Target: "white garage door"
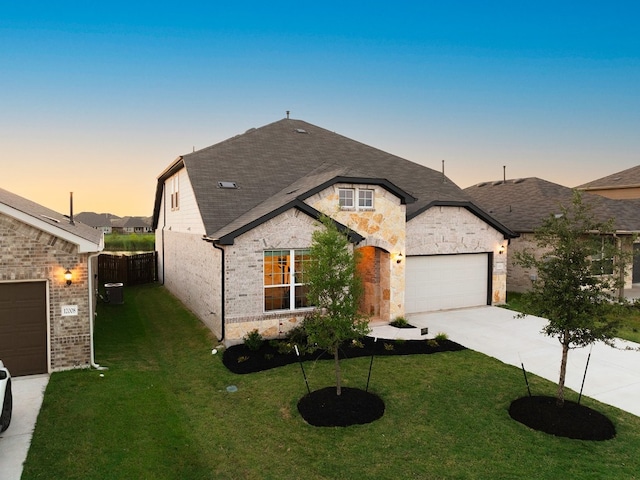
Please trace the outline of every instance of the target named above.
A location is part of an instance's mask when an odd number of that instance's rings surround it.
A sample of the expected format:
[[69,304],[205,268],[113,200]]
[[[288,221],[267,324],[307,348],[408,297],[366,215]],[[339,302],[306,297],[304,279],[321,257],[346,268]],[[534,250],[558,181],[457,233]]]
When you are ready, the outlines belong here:
[[405,309],[406,314],[447,309],[486,305],[489,285],[488,268],[488,254],[478,254],[441,255],[431,256],[412,256],[406,258]]

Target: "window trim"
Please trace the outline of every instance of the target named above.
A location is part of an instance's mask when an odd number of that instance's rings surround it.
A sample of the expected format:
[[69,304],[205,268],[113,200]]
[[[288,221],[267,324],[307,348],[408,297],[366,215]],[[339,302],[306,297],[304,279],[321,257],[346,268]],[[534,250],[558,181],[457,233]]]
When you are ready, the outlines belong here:
[[[338,187],[338,205],[341,211],[371,211],[375,210],[375,188],[355,187]],[[344,192],[351,192],[351,205],[342,205],[343,198],[344,198],[342,194]],[[362,194],[370,192],[371,196],[370,201],[371,205],[361,205],[361,202],[369,200]]]
[[[305,261],[304,257],[306,254],[308,260],[310,249],[306,248],[296,249],[276,248],[274,249],[267,249],[263,250],[263,283],[262,287],[263,295],[263,309],[264,313],[303,311],[310,309],[314,307],[307,305],[296,308],[296,289],[305,285],[305,283],[296,281],[304,272],[303,268],[300,273],[295,270],[296,266],[297,257],[302,256],[302,262]],[[267,252],[271,252],[272,256],[278,252],[288,252],[289,262],[284,264],[279,259],[278,262],[283,266],[287,266],[288,272],[282,272],[283,275],[288,276],[289,280],[288,283],[271,284],[267,285],[265,281],[266,277],[266,264]],[[284,287],[289,289],[288,308],[279,308],[268,309],[266,304],[267,298],[266,293],[268,289],[277,288],[282,288]]]

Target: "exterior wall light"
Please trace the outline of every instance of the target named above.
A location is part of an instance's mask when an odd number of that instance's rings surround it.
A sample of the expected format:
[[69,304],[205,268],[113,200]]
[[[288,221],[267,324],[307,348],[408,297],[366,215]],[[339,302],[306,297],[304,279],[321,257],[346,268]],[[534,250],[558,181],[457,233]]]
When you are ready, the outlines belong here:
[[398,253],[396,256],[396,263],[399,264],[401,263],[403,259],[403,255],[402,253]]
[[64,278],[66,282],[67,287],[68,286],[72,284],[72,271],[71,273],[70,269],[67,269],[64,274]]
[[504,245],[500,245],[500,247],[498,249],[498,254],[502,255],[503,253],[504,255],[505,249]]

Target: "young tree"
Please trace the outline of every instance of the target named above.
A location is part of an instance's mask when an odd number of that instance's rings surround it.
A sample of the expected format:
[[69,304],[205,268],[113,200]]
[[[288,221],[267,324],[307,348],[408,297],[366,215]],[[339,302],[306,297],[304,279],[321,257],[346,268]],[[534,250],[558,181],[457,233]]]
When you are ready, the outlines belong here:
[[341,375],[339,357],[339,347],[345,341],[363,336],[370,331],[366,317],[359,313],[358,308],[363,291],[362,281],[356,272],[358,256],[351,251],[347,236],[339,231],[333,221],[324,215],[321,219],[324,228],[314,232],[310,252],[311,259],[304,272],[304,281],[307,285],[307,298],[316,308],[310,318],[305,321],[305,327],[310,345],[316,345],[332,354],[335,362],[336,394],[341,396]]
[[515,253],[516,262],[526,268],[536,268],[538,276],[531,290],[522,295],[526,312],[549,319],[543,331],[546,335],[558,338],[562,348],[562,355],[557,392],[557,405],[564,406],[564,390],[568,353],[570,349],[587,346],[597,341],[610,342],[618,325],[609,315],[618,299],[617,294],[623,280],[625,257],[613,235],[614,229],[612,221],[604,223],[596,221],[589,206],[583,202],[582,195],[576,190],[571,205],[561,208],[561,213],[549,216],[535,233],[536,244],[545,255],[538,257],[529,251]]

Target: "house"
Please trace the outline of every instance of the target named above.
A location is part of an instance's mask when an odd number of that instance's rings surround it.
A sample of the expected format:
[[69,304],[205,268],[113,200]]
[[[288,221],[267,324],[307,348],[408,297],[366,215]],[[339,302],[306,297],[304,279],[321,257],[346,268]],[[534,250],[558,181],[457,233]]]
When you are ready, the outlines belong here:
[[584,184],[576,187],[579,190],[600,195],[606,197],[614,199],[636,199],[640,198],[640,165],[604,177]]
[[333,219],[338,227],[348,232],[354,248],[362,253],[360,268],[366,285],[362,308],[373,320],[386,321],[417,312],[504,303],[506,292],[506,268],[503,252],[514,233],[476,206],[458,186],[438,172],[303,121],[286,118],[177,158],[158,176],[153,221],[156,234],[160,281],[215,333],[229,343],[238,341],[248,332],[256,328],[266,337],[280,336],[302,319],[310,309],[306,300],[303,273],[313,231],[319,228],[318,217],[324,213]]
[[[551,215],[560,212],[561,205],[569,206],[573,198],[574,190],[570,188],[534,177],[487,182],[483,182],[464,189],[478,205],[520,236],[512,239],[507,258],[507,290],[517,292],[526,291],[537,277],[536,272],[527,270],[516,264],[514,257],[515,253],[523,250],[536,251],[534,231]],[[586,193],[582,200],[591,206],[594,216],[602,223],[614,218],[616,230],[616,241],[620,241],[627,252],[638,247],[634,245],[635,237],[640,231],[640,217],[638,213],[640,206],[640,200],[616,200]],[[626,268],[625,288],[631,288],[633,283],[640,281],[640,266],[629,263]]]
[[119,217],[113,215],[108,213],[102,213],[100,214],[92,212],[82,212],[75,215],[75,219],[83,223],[101,231],[106,234],[112,233],[112,225],[111,223],[113,219],[118,219]]
[[93,320],[95,309],[95,277],[97,273],[97,256],[103,248],[103,233],[97,230],[3,189],[0,189],[0,357],[14,375],[28,375],[93,365]]
[[133,233],[137,234],[152,233],[153,229],[151,225],[151,220],[147,217],[125,217],[122,225],[122,229],[123,233],[127,234],[131,234]]

